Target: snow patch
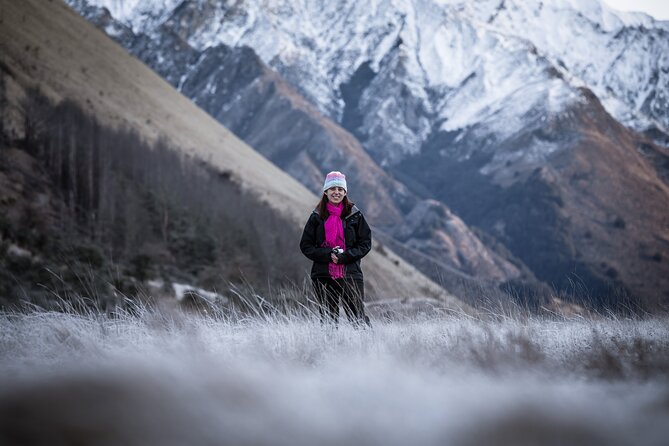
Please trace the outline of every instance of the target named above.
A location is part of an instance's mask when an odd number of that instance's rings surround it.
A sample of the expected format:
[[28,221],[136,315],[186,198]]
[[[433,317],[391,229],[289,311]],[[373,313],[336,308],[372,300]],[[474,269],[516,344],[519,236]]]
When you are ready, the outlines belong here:
[[184,300],[188,294],[199,296],[198,297],[210,303],[218,301],[224,303],[228,302],[228,298],[217,293],[208,291],[186,284],[177,283],[173,283],[172,287],[174,291],[176,299],[180,302]]

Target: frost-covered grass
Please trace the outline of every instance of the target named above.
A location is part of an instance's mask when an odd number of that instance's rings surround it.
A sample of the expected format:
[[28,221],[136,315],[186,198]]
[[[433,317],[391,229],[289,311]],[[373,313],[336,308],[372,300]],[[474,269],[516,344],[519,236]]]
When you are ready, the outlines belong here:
[[669,436],[669,328],[668,319],[627,320],[611,319],[559,321],[532,317],[479,319],[462,315],[413,316],[391,321],[375,320],[373,330],[355,330],[344,322],[336,330],[304,317],[255,316],[242,320],[142,309],[136,314],[115,315],[31,312],[0,314],[0,444],[261,444],[284,445],[319,444],[466,444],[664,444]]

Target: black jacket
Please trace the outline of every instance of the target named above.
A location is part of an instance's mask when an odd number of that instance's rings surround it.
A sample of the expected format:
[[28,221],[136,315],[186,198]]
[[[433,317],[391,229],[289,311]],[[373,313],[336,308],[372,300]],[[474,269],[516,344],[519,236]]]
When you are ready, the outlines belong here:
[[[343,223],[346,249],[339,257],[339,263],[346,266],[345,277],[357,280],[363,280],[363,275],[360,265],[360,261],[371,249],[372,243],[371,230],[364,217],[357,207],[354,205],[349,215],[342,219]],[[320,218],[318,212],[314,211],[310,216],[305,226],[300,243],[300,249],[305,256],[314,262],[311,271],[311,279],[330,278],[328,265],[331,261],[331,248],[322,247],[325,237],[324,220]]]

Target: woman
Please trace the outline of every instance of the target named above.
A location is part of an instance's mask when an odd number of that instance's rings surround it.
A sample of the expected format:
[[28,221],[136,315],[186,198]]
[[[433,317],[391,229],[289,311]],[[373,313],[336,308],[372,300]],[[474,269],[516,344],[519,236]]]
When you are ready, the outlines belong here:
[[311,271],[311,277],[318,302],[322,322],[338,322],[340,299],[348,318],[356,327],[362,324],[370,325],[369,318],[365,315],[363,302],[364,298],[363,274],[359,262],[371,249],[371,230],[359,209],[348,200],[346,178],[342,173],[334,171],[327,174],[323,188],[323,196],[306,223],[300,244],[300,249],[305,256],[314,262]]

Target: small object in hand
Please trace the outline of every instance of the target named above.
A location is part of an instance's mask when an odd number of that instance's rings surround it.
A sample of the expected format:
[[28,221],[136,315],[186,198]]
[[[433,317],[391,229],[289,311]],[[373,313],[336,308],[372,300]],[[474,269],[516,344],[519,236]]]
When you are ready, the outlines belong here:
[[341,255],[344,251],[344,250],[338,247],[334,248],[333,247],[332,252],[336,255]]

